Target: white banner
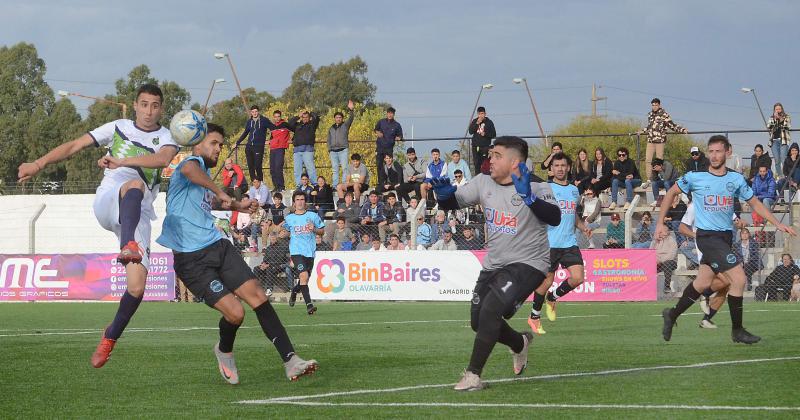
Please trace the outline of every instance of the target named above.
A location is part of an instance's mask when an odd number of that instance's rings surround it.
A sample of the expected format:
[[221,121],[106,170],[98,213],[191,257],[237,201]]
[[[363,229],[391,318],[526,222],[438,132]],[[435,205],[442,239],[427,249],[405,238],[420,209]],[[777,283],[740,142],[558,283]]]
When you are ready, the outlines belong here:
[[342,251],[338,252],[317,252],[309,284],[312,296],[316,299],[327,300],[412,300],[435,301],[469,301],[481,268],[481,262],[486,251]]

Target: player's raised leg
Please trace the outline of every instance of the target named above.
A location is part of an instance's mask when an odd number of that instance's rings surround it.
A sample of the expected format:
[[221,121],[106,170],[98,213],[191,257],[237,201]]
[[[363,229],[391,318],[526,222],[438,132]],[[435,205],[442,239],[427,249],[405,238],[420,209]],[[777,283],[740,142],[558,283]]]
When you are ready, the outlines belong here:
[[[556,321],[556,304],[558,299],[564,296],[582,284],[584,280],[584,268],[581,258],[581,263],[568,266],[568,269],[570,276],[567,280],[562,282],[554,291],[548,293],[546,297],[546,304],[547,302],[546,312],[547,316],[550,321]],[[575,251],[580,258],[580,252],[576,247]]]
[[[537,335],[541,335],[546,333],[541,324],[541,312],[545,301],[546,295],[554,280],[554,271],[547,272],[547,274],[543,282],[534,292],[531,312],[528,319],[528,323],[532,331]],[[551,259],[553,253],[551,249]],[[551,269],[552,271],[552,259],[551,261]]]

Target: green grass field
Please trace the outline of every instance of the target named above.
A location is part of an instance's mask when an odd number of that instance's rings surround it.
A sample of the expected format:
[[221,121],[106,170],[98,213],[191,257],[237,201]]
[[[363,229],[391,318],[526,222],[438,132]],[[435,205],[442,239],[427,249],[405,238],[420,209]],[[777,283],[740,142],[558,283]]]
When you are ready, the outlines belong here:
[[[718,330],[700,330],[697,306],[681,318],[670,343],[662,342],[660,311],[667,303],[561,303],[557,322],[543,321],[548,334],[534,339],[527,372],[514,382],[510,354],[502,345],[496,347],[482,377],[493,382],[487,390],[462,394],[451,389],[468,362],[474,336],[468,324],[468,303],[322,303],[318,314],[309,318],[300,307],[275,304],[300,356],[318,359],[322,368],[314,375],[291,384],[285,377],[279,356],[263,335],[252,312],[248,312],[234,349],[242,383],[231,387],[220,378],[211,349],[217,338],[217,314],[201,304],[171,303],[144,303],[103,369],[92,369],[88,363],[102,329],[112,317],[117,305],[82,303],[29,303],[0,305],[0,348],[5,359],[0,372],[0,418],[79,417],[149,417],[374,418],[492,418],[505,417],[528,418],[541,414],[563,417],[682,418],[797,418],[800,412],[797,390],[800,367],[800,305],[784,303],[746,303],[745,324],[751,332],[764,336],[762,342],[753,346],[735,345],[730,341],[730,322],[727,310],[717,315]],[[518,329],[526,328],[527,306],[510,322]],[[740,407],[762,407],[758,412]],[[260,403],[241,404],[246,399]]]

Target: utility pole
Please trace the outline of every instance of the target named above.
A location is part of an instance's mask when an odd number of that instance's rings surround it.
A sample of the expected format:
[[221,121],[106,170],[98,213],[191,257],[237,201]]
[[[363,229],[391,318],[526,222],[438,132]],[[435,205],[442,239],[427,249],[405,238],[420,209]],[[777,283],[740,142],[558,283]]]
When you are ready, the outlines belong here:
[[598,97],[597,95],[597,91],[598,87],[597,85],[593,83],[592,88],[592,95],[591,99],[592,105],[592,118],[597,117],[597,109],[596,111],[597,102],[602,100],[606,100],[608,98],[606,97]]

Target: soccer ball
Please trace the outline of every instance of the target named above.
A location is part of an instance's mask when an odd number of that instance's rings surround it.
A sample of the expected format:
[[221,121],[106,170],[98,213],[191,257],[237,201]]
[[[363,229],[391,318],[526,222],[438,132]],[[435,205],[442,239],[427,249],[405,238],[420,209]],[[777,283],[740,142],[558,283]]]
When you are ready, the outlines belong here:
[[182,146],[192,146],[201,142],[205,137],[208,131],[206,119],[202,114],[192,110],[183,110],[174,115],[170,123],[170,130],[173,140],[178,144]]

